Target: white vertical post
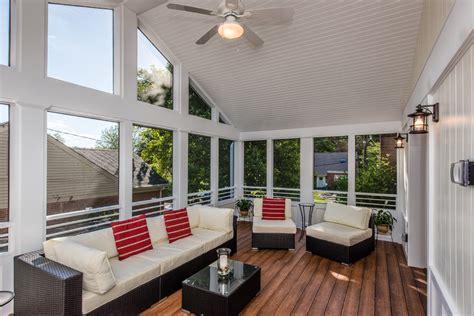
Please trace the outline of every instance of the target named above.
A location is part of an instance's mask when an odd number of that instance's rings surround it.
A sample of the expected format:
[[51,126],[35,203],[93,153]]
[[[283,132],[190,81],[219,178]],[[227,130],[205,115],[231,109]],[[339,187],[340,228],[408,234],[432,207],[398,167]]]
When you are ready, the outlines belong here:
[[132,123],[128,121],[120,122],[120,131],[119,162],[119,201],[120,207],[119,216],[121,219],[132,218],[133,182],[133,127]]
[[175,198],[175,203],[174,208],[176,209],[185,207],[187,205],[188,185],[188,133],[181,131],[175,131],[173,134],[173,195]]
[[135,102],[137,98],[137,20],[136,13],[130,10],[126,6],[122,6],[118,9],[116,9],[115,15],[119,22],[116,28],[118,27],[121,33],[116,33],[116,37],[120,37],[118,42],[113,44],[120,47],[114,51],[120,54],[114,57],[114,69],[119,69],[120,71],[116,70],[114,84],[116,92],[120,92],[123,98]]
[[273,161],[274,163],[273,156],[273,140],[271,139],[267,139],[266,143],[267,147],[266,154],[266,160],[267,164],[266,173],[266,179],[267,197],[273,197]]
[[238,198],[243,196],[244,176],[244,141],[235,141],[234,144],[234,184],[236,188],[236,192],[235,194],[237,198]]
[[189,82],[189,77],[188,73],[182,64],[177,64],[179,65],[174,65],[174,69],[173,76],[174,76],[173,97],[174,110],[175,110],[182,114],[188,114],[189,110],[189,88],[188,90]]
[[301,138],[300,143],[300,201],[306,203],[313,202],[313,159],[313,151],[314,143],[313,138]]
[[355,144],[355,135],[351,134],[352,135],[348,135],[348,183],[347,204],[350,205],[356,205],[355,182],[356,163],[355,159],[356,157]]
[[11,153],[10,160],[15,163],[12,164],[11,185],[11,220],[14,224],[13,247],[16,254],[23,253],[40,249],[45,238],[46,231],[47,199],[47,166],[46,115],[45,108],[37,107],[24,104],[18,104],[11,107]]
[[218,172],[219,166],[219,138],[217,137],[211,137],[211,158],[210,165],[211,171],[210,173],[211,177],[210,182],[211,192],[211,203],[212,205],[216,205],[218,200],[218,190],[219,186],[218,181],[219,176]]

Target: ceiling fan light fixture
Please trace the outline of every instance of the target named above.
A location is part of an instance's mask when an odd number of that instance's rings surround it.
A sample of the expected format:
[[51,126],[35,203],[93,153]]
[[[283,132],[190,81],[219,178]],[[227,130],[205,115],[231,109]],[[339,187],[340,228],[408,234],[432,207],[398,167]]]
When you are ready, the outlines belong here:
[[244,28],[237,22],[236,23],[235,18],[227,18],[225,22],[219,25],[218,32],[221,37],[227,39],[236,39],[242,36],[244,32]]

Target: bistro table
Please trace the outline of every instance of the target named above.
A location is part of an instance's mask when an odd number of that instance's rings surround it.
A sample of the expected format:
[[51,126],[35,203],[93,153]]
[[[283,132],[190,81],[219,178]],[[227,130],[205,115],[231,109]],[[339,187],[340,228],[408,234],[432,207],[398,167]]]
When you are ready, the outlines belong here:
[[[313,213],[315,205],[314,203],[298,203],[301,219],[301,232],[299,241],[300,239],[300,242],[305,234],[305,231],[306,227],[311,225]],[[308,224],[306,221],[306,210],[308,210]]]

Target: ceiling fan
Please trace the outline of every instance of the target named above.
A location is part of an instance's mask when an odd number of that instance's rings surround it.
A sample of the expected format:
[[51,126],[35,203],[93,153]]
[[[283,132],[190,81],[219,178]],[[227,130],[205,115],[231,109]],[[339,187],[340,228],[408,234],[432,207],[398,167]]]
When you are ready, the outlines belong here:
[[170,9],[200,14],[219,17],[224,19],[224,21],[214,26],[200,38],[195,43],[201,45],[206,44],[214,35],[219,34],[222,38],[231,39],[235,39],[244,36],[250,43],[256,47],[263,45],[264,41],[244,23],[240,22],[241,19],[262,20],[272,20],[278,23],[286,22],[292,19],[294,12],[293,8],[270,8],[264,9],[246,10],[241,0],[222,0],[215,11],[180,4],[170,3],[166,6]]

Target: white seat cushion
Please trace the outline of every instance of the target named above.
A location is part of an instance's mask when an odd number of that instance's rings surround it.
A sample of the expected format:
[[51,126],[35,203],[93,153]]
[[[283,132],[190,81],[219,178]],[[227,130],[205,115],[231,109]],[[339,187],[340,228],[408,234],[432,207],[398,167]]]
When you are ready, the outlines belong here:
[[[119,262],[118,257],[109,259],[110,264],[116,280],[116,286],[102,296],[88,291],[83,291],[82,312],[85,314],[119,297],[145,283],[159,276],[160,276],[160,264],[156,262],[142,258],[136,255]],[[148,250],[152,252],[156,250]]]
[[367,229],[368,227],[371,215],[371,210],[367,208],[352,206],[345,205],[336,203],[328,203],[326,209],[324,216],[324,222],[331,222],[345,225],[350,226],[361,229]]
[[371,238],[372,234],[372,229],[360,229],[340,224],[328,222],[323,222],[307,227],[306,230],[306,235],[331,242],[346,246],[351,246],[356,244],[369,238]]
[[274,233],[291,234],[295,234],[297,229],[295,224],[292,220],[288,218],[284,220],[264,220],[260,217],[254,217],[253,222],[252,229],[254,233]]

